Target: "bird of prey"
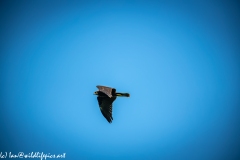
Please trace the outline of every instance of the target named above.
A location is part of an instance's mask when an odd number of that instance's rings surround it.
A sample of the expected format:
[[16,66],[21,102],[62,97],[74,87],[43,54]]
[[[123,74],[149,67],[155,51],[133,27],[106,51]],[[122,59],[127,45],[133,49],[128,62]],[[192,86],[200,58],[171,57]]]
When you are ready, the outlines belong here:
[[107,86],[103,86],[97,85],[99,86],[95,86],[100,90],[93,93],[96,95],[98,95],[97,99],[101,112],[108,122],[111,123],[113,119],[112,114],[112,104],[117,97],[117,96],[122,97],[130,97],[130,94],[128,93],[117,93],[115,88],[105,87]]

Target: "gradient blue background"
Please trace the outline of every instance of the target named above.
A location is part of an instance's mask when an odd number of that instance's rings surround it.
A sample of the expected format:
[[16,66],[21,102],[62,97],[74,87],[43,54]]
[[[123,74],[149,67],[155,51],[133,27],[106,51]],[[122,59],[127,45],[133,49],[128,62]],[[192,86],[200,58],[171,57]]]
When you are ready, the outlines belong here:
[[[42,152],[54,154],[66,153],[68,159],[74,160],[87,159],[205,159],[240,159],[240,135],[239,110],[240,98],[239,31],[239,4],[234,2],[202,2],[192,1],[186,2],[168,1],[107,1],[103,2],[93,1],[0,1],[0,53],[0,124],[0,152]],[[113,114],[114,120],[112,124],[108,123],[100,112],[96,98],[92,93],[97,90],[96,85],[104,85],[114,87],[120,92],[127,92],[131,93],[131,98],[118,98],[114,103]]]

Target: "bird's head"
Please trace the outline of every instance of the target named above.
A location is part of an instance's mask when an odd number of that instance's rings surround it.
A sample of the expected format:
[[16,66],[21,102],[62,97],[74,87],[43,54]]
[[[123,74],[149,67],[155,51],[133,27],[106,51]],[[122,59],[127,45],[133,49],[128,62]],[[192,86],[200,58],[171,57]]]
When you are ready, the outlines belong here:
[[98,91],[97,91],[93,93],[95,94],[93,95],[98,95]]

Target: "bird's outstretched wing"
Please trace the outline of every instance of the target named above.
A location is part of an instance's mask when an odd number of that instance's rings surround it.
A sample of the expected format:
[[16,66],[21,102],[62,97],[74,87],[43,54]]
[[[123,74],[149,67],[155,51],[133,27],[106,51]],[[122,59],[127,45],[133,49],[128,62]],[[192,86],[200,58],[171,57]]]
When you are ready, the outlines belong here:
[[109,123],[111,123],[113,119],[112,114],[112,105],[113,101],[117,98],[110,98],[106,96],[107,97],[97,97],[99,105],[101,112],[105,118],[106,118]]
[[99,86],[96,86],[99,90],[100,91],[104,93],[109,97],[111,98],[112,97],[112,93],[115,93],[116,91],[116,89],[104,86],[103,86],[97,85]]

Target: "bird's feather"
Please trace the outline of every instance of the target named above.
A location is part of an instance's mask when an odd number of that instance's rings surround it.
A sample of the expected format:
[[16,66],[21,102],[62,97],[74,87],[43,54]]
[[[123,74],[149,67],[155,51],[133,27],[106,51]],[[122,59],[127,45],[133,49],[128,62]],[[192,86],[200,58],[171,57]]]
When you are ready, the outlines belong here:
[[113,102],[116,98],[117,97],[113,97],[111,98],[107,96],[103,97],[104,96],[100,97],[97,97],[99,105],[101,112],[105,118],[106,118],[109,123],[111,123],[113,119],[112,114],[112,104]]
[[115,94],[116,90],[116,89],[104,86],[99,86],[98,84],[97,88],[100,89],[98,90],[104,93],[109,97],[111,98],[112,96],[113,91]]

